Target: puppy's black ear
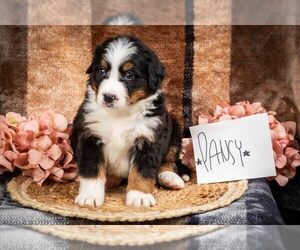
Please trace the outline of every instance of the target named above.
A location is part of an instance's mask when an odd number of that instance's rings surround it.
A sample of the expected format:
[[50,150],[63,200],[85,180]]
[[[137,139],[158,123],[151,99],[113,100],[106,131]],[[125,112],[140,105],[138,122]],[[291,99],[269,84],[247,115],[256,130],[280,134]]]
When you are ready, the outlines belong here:
[[86,74],[91,74],[93,70],[93,62],[86,71]]
[[86,74],[91,74],[93,72],[94,66],[95,64],[96,66],[96,62],[100,62],[101,57],[104,51],[104,45],[106,42],[107,44],[108,40],[103,43],[103,44],[97,45],[96,49],[95,49],[92,62],[88,69],[86,70]]
[[149,65],[149,86],[151,90],[155,91],[160,88],[165,75],[165,68],[161,62],[159,60],[156,55],[153,55],[152,59]]

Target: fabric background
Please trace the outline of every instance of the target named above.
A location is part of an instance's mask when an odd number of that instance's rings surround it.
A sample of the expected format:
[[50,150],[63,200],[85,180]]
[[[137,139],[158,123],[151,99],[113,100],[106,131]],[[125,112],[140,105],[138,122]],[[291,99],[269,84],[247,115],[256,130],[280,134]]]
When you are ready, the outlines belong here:
[[[259,101],[268,109],[277,111],[279,120],[284,121],[291,120],[296,121],[298,125],[300,121],[299,111],[300,105],[299,51],[300,31],[299,26],[233,26],[232,33],[231,55],[230,96],[232,102],[247,99],[252,102]],[[299,125],[298,127],[298,136],[299,134]]]
[[166,67],[167,73],[163,89],[167,97],[170,110],[185,127],[195,124],[199,113],[210,112],[219,101],[229,101],[233,103],[241,100],[260,101],[268,108],[278,112],[278,117],[281,121],[292,120],[300,122],[300,88],[298,66],[299,68],[299,28],[295,26],[121,26],[0,26],[1,41],[0,46],[0,109],[1,115],[11,110],[30,115],[39,114],[48,108],[66,114],[71,122],[83,97],[87,78],[85,71],[90,63],[95,46],[109,36],[121,34],[131,34],[139,37],[156,52]]
[[231,26],[195,26],[194,31],[195,35],[194,48],[193,83],[192,94],[192,100],[193,124],[197,124],[197,117],[201,114],[214,110],[216,104],[222,101],[229,101],[230,73],[231,49]]
[[15,110],[15,112],[26,113],[27,111],[27,97],[26,99],[27,93],[27,35],[28,31],[27,27],[7,26],[0,26],[0,97],[0,113],[4,114],[10,110]]
[[68,118],[71,121],[84,96],[87,78],[85,72],[91,60],[91,28],[87,26],[28,26],[27,49],[27,92],[26,96],[27,102],[27,115],[37,115],[49,109],[65,114]]
[[[154,25],[158,25],[167,23],[171,24],[176,25],[184,23],[185,19],[185,1],[179,0],[153,0],[149,1],[145,0],[116,0],[113,5],[109,0],[96,1],[98,0],[91,0],[92,18],[92,24],[103,24],[106,18],[123,12],[126,13],[131,13],[140,18],[143,23]],[[176,5],[176,9],[172,8]]]

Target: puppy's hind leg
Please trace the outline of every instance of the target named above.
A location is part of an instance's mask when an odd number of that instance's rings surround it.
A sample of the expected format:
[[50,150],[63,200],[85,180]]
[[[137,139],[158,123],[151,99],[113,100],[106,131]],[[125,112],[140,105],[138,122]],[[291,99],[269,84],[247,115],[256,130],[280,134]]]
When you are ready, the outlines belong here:
[[158,180],[159,184],[168,188],[174,189],[178,190],[184,188],[184,182],[180,176],[176,173],[177,171],[177,167],[175,163],[176,159],[177,151],[177,147],[173,146],[172,145],[169,149],[166,159],[160,168],[158,174]]
[[158,175],[158,180],[159,184],[168,188],[174,189],[176,190],[184,188],[185,185],[183,179],[174,171],[172,165],[169,163],[165,163],[161,168]]

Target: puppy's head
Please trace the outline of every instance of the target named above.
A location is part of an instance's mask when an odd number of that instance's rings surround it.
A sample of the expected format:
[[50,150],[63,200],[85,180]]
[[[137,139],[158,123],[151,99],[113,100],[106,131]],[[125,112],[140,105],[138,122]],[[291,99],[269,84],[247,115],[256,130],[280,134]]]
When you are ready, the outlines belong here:
[[92,63],[88,69],[86,74],[90,74],[89,84],[96,94],[96,100],[99,106],[116,109],[123,109],[135,104],[141,100],[153,95],[161,86],[164,76],[164,67],[159,60],[155,53],[143,44],[141,41],[134,37],[128,36],[120,36],[107,40],[96,48]]

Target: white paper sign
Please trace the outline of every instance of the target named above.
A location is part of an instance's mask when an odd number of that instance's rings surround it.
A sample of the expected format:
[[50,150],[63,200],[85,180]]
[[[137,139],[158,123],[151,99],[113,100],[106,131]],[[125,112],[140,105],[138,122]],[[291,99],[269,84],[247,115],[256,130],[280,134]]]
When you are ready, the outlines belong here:
[[197,180],[198,184],[228,181],[275,176],[276,173],[270,132],[268,120],[268,115],[265,113],[250,116],[234,120],[207,124],[190,127],[192,137],[194,152],[196,166]]

